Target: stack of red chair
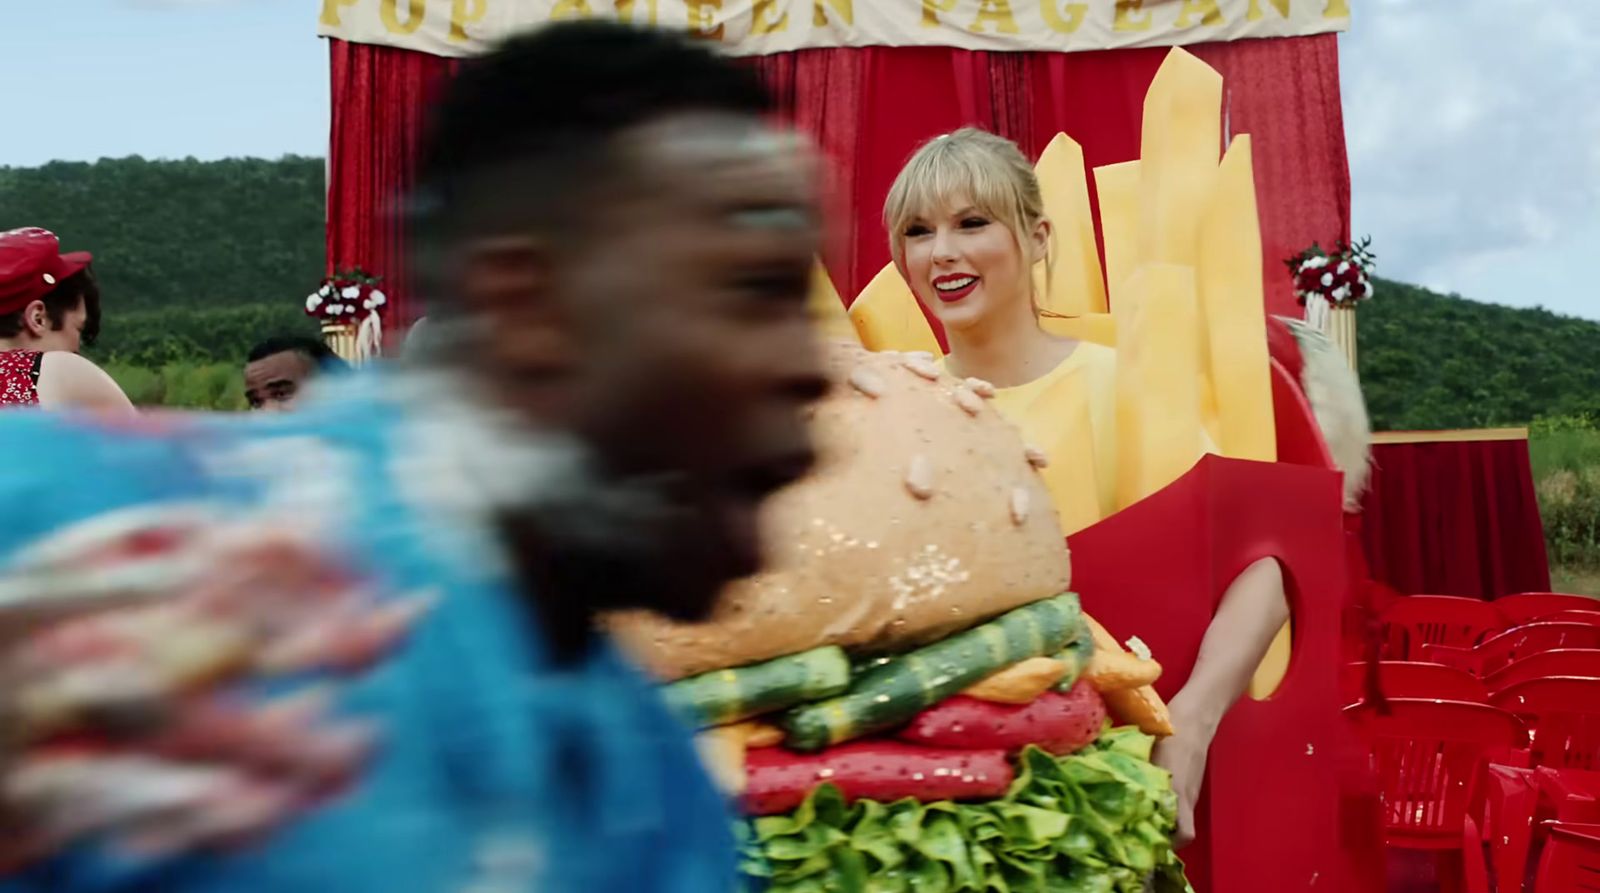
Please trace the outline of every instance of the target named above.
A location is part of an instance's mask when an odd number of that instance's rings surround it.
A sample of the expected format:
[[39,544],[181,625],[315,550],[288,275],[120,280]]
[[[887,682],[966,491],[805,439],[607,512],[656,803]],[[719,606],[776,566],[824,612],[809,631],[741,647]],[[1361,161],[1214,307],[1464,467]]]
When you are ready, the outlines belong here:
[[1430,851],[1440,855],[1438,876],[1445,888],[1477,893],[1523,893],[1530,870],[1530,852],[1544,848],[1532,893],[1600,890],[1600,600],[1554,593],[1528,593],[1488,602],[1445,596],[1412,596],[1401,599],[1384,613],[1384,654],[1375,671],[1388,706],[1360,703],[1372,667],[1352,663],[1343,682],[1351,714],[1372,751],[1382,793],[1386,842],[1391,849]]

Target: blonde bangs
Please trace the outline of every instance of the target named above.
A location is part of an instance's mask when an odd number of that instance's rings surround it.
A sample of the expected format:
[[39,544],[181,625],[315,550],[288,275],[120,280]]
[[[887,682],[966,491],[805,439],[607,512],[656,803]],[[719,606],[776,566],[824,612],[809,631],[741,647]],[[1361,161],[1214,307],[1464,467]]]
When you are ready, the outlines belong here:
[[939,137],[923,145],[906,164],[891,187],[885,203],[884,218],[892,255],[897,265],[903,264],[904,231],[916,220],[953,212],[965,205],[1008,227],[1019,246],[1043,215],[1042,202],[1032,169],[1015,144],[995,135],[969,128]]

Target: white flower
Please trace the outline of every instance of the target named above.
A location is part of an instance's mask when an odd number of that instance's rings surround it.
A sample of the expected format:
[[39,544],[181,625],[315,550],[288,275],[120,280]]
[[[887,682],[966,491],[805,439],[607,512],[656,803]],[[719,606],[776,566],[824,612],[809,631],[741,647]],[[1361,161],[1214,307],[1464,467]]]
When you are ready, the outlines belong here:
[[384,305],[386,302],[386,297],[384,293],[375,289],[369,294],[374,307]]
[[329,298],[333,297],[334,290],[331,284],[325,284],[319,289],[318,294],[324,298]]
[[1320,280],[1322,287],[1331,287],[1334,281],[1334,275],[1331,273],[1324,273]]
[[354,299],[360,297],[360,290],[359,286],[348,286],[340,291],[340,296],[346,299]]
[[314,312],[322,303],[322,298],[316,294],[309,295],[305,302],[305,307],[308,312]]
[[1327,266],[1329,262],[1327,257],[1323,256],[1316,256],[1307,261],[1307,266],[1313,269],[1318,269]]
[[1335,302],[1343,302],[1349,295],[1350,291],[1347,286],[1341,286],[1332,292],[1332,297]]
[[1341,261],[1337,267],[1336,272],[1341,275],[1347,272],[1350,266],[1349,261]]

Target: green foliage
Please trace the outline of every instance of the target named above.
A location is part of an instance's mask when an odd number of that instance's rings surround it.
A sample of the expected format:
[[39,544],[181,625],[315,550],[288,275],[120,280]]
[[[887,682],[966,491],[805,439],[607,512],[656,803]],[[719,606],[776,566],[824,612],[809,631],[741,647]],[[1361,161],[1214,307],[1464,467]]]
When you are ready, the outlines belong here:
[[149,161],[136,156],[95,162],[54,162],[35,168],[0,167],[0,231],[22,226],[43,226],[58,233],[66,249],[92,251],[109,315],[132,309],[206,308],[281,301],[293,308],[316,287],[324,272],[325,166],[322,159],[290,156],[275,160],[251,159]]
[[246,406],[240,364],[173,362],[154,368],[136,365],[108,364],[105,368],[137,406],[222,411],[242,411]]
[[1577,581],[1592,577],[1600,568],[1600,427],[1591,415],[1537,420],[1531,432],[1530,454],[1550,560],[1557,577],[1567,577],[1561,587],[1566,591],[1578,591],[1586,587]]
[[189,309],[177,309],[107,313],[99,342],[85,354],[97,362],[141,366],[153,368],[173,363],[215,362],[241,365],[253,345],[273,335],[301,334],[316,337],[320,334],[319,322],[306,315],[298,302],[284,301],[275,303]]
[[1376,281],[1376,297],[1358,310],[1361,379],[1370,412],[1377,430],[1472,428],[1527,424],[1539,417],[1566,416],[1600,418],[1600,323],[1562,316],[1543,309],[1518,309],[1478,303],[1389,280]]

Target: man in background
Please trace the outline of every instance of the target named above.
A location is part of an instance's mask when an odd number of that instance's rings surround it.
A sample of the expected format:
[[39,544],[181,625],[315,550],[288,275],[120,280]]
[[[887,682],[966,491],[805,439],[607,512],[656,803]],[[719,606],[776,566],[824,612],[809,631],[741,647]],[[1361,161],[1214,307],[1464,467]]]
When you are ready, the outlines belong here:
[[349,367],[321,340],[304,336],[279,336],[262,341],[250,350],[244,370],[245,394],[250,410],[285,411],[292,409],[307,383],[325,372],[347,371]]
[[[798,140],[769,126],[769,98],[753,72],[682,36],[585,21],[515,37],[487,56],[463,63],[436,112],[412,203],[414,260],[436,338],[421,365],[338,377],[272,425],[247,425],[222,417],[184,421],[193,428],[126,437],[27,413],[0,420],[0,504],[27,492],[67,489],[74,495],[13,516],[0,547],[0,564],[83,546],[85,521],[104,536],[108,512],[128,524],[128,508],[210,506],[231,520],[267,514],[366,573],[381,600],[419,591],[436,597],[406,646],[377,671],[342,688],[339,714],[373,721],[384,735],[379,756],[343,798],[284,824],[283,761],[250,730],[284,730],[287,720],[248,718],[223,741],[173,752],[169,733],[209,699],[188,693],[140,725],[119,710],[118,758],[141,757],[136,775],[154,804],[94,773],[103,755],[73,750],[67,770],[22,785],[0,761],[0,830],[38,852],[82,844],[0,889],[68,893],[284,891],[710,893],[735,887],[732,813],[697,762],[688,732],[670,715],[652,685],[624,663],[595,622],[603,612],[643,608],[685,621],[706,617],[724,584],[760,569],[757,513],[767,496],[805,474],[813,458],[803,411],[827,386],[805,301],[818,238],[811,159]],[[22,692],[38,689],[37,664],[13,660],[0,712],[15,719],[9,740],[28,741]],[[107,711],[61,709],[59,702],[105,690],[44,681],[52,711],[91,725]],[[170,531],[135,529],[142,550],[171,540]],[[119,580],[119,590],[168,583],[146,572]],[[289,656],[328,646],[327,636],[289,642]],[[118,663],[118,689],[140,675]],[[317,724],[298,707],[292,729]],[[264,662],[230,662],[237,674]]]

